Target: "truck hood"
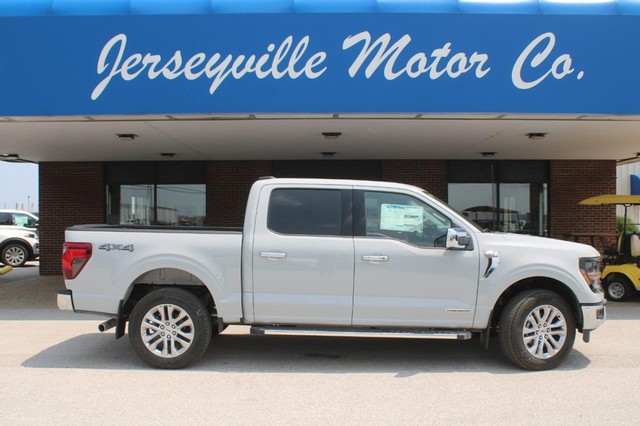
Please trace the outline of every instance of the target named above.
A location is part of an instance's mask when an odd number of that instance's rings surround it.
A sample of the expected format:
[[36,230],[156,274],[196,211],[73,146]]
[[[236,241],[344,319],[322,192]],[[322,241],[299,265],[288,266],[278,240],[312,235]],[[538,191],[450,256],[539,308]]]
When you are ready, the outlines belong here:
[[569,252],[582,257],[593,257],[600,256],[599,252],[591,246],[584,244],[544,237],[506,233],[492,233],[486,232],[477,234],[478,242],[481,250],[488,250],[508,248],[522,248],[537,249],[546,251]]

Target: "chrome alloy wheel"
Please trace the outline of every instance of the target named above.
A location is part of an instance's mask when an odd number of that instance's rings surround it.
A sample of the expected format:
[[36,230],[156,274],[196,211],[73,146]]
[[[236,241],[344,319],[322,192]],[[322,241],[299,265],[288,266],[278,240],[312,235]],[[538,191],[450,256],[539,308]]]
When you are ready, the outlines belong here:
[[18,266],[24,263],[27,255],[25,249],[19,246],[13,245],[8,248],[5,252],[5,259],[9,266]]
[[539,359],[547,359],[552,357],[559,353],[565,343],[567,335],[567,326],[566,321],[561,311],[554,306],[550,305],[543,305],[537,307],[530,312],[527,317],[523,327],[523,340],[526,348],[531,355]]
[[145,315],[141,324],[140,329],[142,340],[146,348],[154,355],[164,358],[173,358],[179,356],[189,349],[192,343],[194,336],[194,325],[190,316],[182,309],[175,305],[167,304],[163,304],[151,308]]

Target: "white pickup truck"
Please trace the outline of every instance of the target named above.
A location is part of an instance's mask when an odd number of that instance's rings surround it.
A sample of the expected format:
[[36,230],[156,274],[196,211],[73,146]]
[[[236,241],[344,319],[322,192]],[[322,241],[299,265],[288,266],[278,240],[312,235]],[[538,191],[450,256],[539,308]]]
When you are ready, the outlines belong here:
[[599,253],[590,246],[546,238],[483,231],[454,210],[417,187],[394,183],[338,180],[264,178],[255,183],[250,192],[243,229],[141,227],[122,225],[89,225],[67,228],[62,262],[66,288],[58,294],[58,308],[113,317],[100,325],[101,332],[116,326],[116,339],[124,335],[127,321],[130,341],[139,358],[155,368],[182,368],[203,355],[213,337],[230,324],[251,326],[251,334],[326,334],[351,337],[362,336],[470,339],[476,332],[485,346],[495,334],[507,358],[521,368],[536,370],[555,368],[570,354],[578,330],[588,342],[590,333],[606,320],[606,302],[600,285]]

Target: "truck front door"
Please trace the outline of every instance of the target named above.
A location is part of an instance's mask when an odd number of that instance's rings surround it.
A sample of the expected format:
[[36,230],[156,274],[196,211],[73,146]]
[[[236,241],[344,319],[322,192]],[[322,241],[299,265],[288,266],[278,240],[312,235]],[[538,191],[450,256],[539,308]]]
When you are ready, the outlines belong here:
[[479,259],[478,250],[445,250],[447,228],[459,227],[447,216],[421,200],[409,194],[364,190],[356,191],[355,272],[353,325],[374,325],[400,327],[470,327],[473,322],[478,282]]
[[255,322],[274,324],[322,324],[351,325],[353,286],[354,258],[352,214],[352,192],[350,188],[324,187],[295,186],[288,188],[266,186],[261,193],[255,228],[253,254],[253,295]]

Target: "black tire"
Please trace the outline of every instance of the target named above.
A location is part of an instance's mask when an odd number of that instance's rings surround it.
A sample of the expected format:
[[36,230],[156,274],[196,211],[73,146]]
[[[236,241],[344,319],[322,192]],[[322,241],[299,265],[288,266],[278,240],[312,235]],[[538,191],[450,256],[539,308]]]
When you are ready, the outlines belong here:
[[139,357],[151,367],[165,369],[177,369],[185,367],[200,357],[208,348],[212,334],[212,325],[209,312],[204,304],[193,294],[185,290],[177,288],[166,288],[153,291],[141,299],[135,306],[130,316],[129,323],[129,337],[131,345]]
[[635,291],[635,288],[627,277],[621,274],[608,274],[604,281],[605,294],[607,299],[613,301],[620,301],[620,302],[629,300]]
[[24,265],[29,259],[29,252],[27,248],[22,244],[17,242],[11,242],[5,246],[2,250],[0,254],[0,260],[3,264],[8,265],[14,267],[20,267]]
[[500,319],[499,334],[500,345],[505,356],[513,363],[519,367],[529,370],[546,370],[554,368],[564,361],[573,347],[576,331],[575,318],[572,310],[562,297],[555,293],[547,290],[528,290],[516,295],[506,306]]

